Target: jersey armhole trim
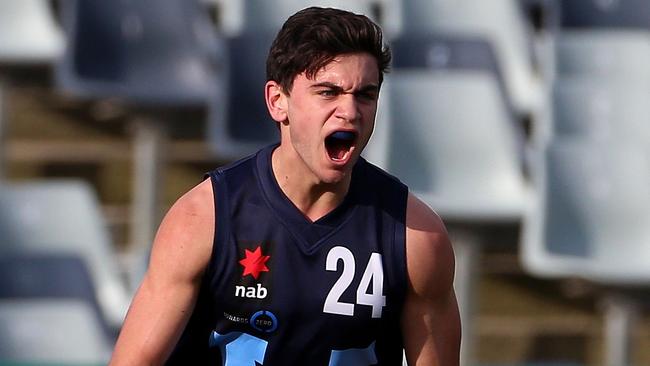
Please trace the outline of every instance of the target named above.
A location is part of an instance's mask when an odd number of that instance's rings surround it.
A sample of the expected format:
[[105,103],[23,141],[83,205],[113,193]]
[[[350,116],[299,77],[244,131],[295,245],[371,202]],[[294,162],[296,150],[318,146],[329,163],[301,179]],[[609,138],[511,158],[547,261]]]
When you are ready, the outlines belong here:
[[[395,220],[394,228],[393,247],[395,258],[401,258],[398,264],[400,280],[403,286],[399,286],[400,290],[400,305],[405,301],[409,281],[407,263],[407,243],[406,232],[407,228],[406,221],[406,217],[408,210],[408,198],[409,192],[408,188],[402,185],[403,189],[400,195],[404,201],[404,210],[400,213],[402,220]],[[402,308],[399,309],[401,314]]]
[[215,268],[220,261],[218,254],[221,245],[226,242],[229,235],[229,214],[228,189],[221,170],[217,170],[211,172],[207,175],[211,180],[215,210],[215,226],[210,261],[203,278],[212,279],[217,273],[218,268]]

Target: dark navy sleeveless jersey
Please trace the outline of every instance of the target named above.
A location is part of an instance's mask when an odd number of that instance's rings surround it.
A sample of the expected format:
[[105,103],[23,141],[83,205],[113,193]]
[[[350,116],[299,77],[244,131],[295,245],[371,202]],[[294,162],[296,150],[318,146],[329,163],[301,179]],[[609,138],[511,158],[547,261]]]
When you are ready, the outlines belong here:
[[204,276],[196,308],[168,364],[244,365],[285,366],[295,365],[334,366],[401,365],[403,348],[400,321],[406,289],[405,220],[408,190],[403,184],[361,158],[353,169],[350,189],[343,202],[329,214],[314,222],[305,217],[282,192],[275,179],[271,167],[271,154],[274,147],[270,146],[248,158],[209,173],[215,195],[217,223],[212,257]]

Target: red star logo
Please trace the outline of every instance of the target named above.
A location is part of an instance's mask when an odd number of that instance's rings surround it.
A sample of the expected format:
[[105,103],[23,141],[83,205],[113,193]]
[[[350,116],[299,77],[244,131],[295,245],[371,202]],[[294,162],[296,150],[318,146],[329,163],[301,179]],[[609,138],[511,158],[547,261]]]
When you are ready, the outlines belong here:
[[269,270],[265,263],[270,259],[270,256],[266,256],[262,255],[261,248],[259,245],[254,251],[250,251],[247,249],[245,249],[245,253],[246,257],[238,262],[244,267],[242,277],[251,274],[257,280],[261,272],[268,272]]

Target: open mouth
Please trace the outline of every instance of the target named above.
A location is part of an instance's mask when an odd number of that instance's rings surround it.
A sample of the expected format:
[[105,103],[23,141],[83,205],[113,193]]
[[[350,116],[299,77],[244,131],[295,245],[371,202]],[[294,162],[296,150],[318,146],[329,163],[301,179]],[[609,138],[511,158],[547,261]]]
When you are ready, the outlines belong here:
[[329,135],[325,140],[325,145],[329,156],[332,161],[339,162],[343,162],[348,158],[353,147],[357,136],[355,132],[347,131],[337,131]]

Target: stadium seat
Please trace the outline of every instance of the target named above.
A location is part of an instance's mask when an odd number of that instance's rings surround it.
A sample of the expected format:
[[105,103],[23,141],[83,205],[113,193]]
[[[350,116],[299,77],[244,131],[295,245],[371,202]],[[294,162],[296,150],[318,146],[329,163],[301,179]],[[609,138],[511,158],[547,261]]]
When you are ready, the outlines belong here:
[[620,285],[647,284],[650,279],[650,178],[650,151],[647,144],[611,143],[604,149],[602,143],[586,140],[556,138],[551,141],[543,155],[539,155],[534,177],[541,191],[525,218],[522,233],[522,260],[525,268],[534,275],[553,278],[574,277],[607,284]]
[[561,25],[564,28],[615,28],[620,29],[625,28],[646,29],[650,29],[650,2],[643,0],[571,0],[569,1],[560,1]]
[[487,73],[466,71],[462,72],[436,72],[424,74],[417,72],[402,71],[391,76],[391,107],[393,114],[390,135],[388,171],[392,172],[408,183],[411,189],[446,218],[464,221],[515,221],[522,215],[525,202],[526,190],[517,149],[516,138],[508,114],[493,77]]
[[592,77],[609,80],[624,78],[631,82],[647,83],[650,76],[646,66],[650,60],[650,3],[644,0],[623,0],[611,1],[589,0],[560,1],[560,28],[557,35],[556,50],[556,68],[559,78],[564,75]]
[[119,273],[116,255],[97,198],[89,185],[80,181],[37,181],[22,183],[7,183],[0,186],[0,235],[2,242],[0,249],[2,253],[30,252],[73,255],[80,256],[91,273],[98,300],[106,319],[112,327],[119,327],[126,313],[129,301],[129,295]]
[[81,98],[117,98],[137,106],[163,106],[206,105],[209,100],[215,98],[220,86],[219,57],[223,57],[206,11],[197,1],[177,0],[124,2],[118,1],[86,0],[82,1],[62,2],[64,23],[68,36],[67,50],[57,68],[57,83],[62,90]]
[[612,80],[608,82],[602,82],[591,78],[565,77],[557,80],[554,86],[554,108],[553,129],[550,133],[551,137],[570,138],[584,138],[596,141],[608,142],[625,141],[631,143],[650,144],[650,92],[650,83],[630,83],[620,80]]
[[[387,79],[386,89],[389,93],[390,122],[376,125],[376,131],[385,136],[384,148],[370,147],[368,157],[371,161],[384,162],[383,167],[406,182],[412,190],[438,211],[443,217],[465,221],[515,221],[522,216],[528,193],[522,170],[521,135],[500,89],[498,79],[489,66],[479,66],[480,60],[490,61],[489,55],[475,56],[490,48],[485,44],[452,39],[437,38],[437,42],[427,54],[436,65],[403,64],[400,51],[395,53],[395,69]],[[478,48],[470,51],[472,44]]]
[[0,363],[4,364],[37,365],[99,365],[107,363],[111,353],[111,343],[104,336],[100,325],[95,318],[92,308],[85,302],[77,300],[60,300],[56,299],[38,300],[34,299],[24,300],[14,300],[0,299]]
[[109,338],[115,337],[117,329],[113,329],[106,321],[97,299],[91,276],[82,258],[76,255],[53,253],[40,253],[36,252],[26,253],[17,250],[16,253],[4,253],[0,258],[0,299],[5,300],[13,299],[17,300],[24,299],[76,299],[86,302],[94,311],[97,319]]
[[[161,170],[163,157],[168,111],[186,107],[206,109],[211,100],[223,100],[225,72],[224,68],[225,50],[210,21],[206,8],[196,0],[160,0],[118,1],[87,0],[62,2],[64,24],[69,36],[66,51],[56,70],[56,81],[60,91],[81,99],[94,100],[108,98],[128,106],[132,117],[130,121],[133,143],[133,201],[131,207],[131,255],[141,256],[146,254],[153,240],[160,210],[158,193],[162,190]],[[129,268],[129,277],[133,283],[140,281],[138,270]]]
[[279,140],[279,132],[275,123],[269,115],[264,98],[264,86],[266,82],[266,58],[275,34],[263,33],[245,33],[228,40],[228,89],[226,99],[213,99],[209,109],[208,140],[212,151],[221,158],[233,160],[249,154],[266,145]]
[[[579,278],[616,287],[616,291],[625,291],[626,286],[645,285],[650,277],[649,262],[643,263],[648,253],[650,214],[648,207],[650,200],[650,153],[647,149],[650,138],[648,102],[650,74],[646,66],[650,60],[650,3],[643,0],[573,0],[560,2],[560,26],[555,38],[555,77],[550,118],[539,144],[530,158],[531,174],[538,193],[522,224],[520,256],[524,267],[531,275],[552,278]],[[611,297],[604,309],[605,364],[622,365],[630,363],[633,307]]]
[[501,66],[491,44],[484,38],[425,33],[417,33],[413,34],[405,34],[391,42],[391,46],[393,55],[392,66],[395,70],[407,69],[436,70],[471,70],[480,71],[492,74],[497,82],[501,94],[509,112],[514,119],[516,112],[509,97]]
[[17,65],[50,63],[56,60],[63,53],[64,41],[63,33],[56,22],[48,0],[0,0],[0,65]]
[[461,359],[463,365],[472,364],[472,315],[475,259],[483,243],[470,228],[475,224],[519,223],[526,207],[529,193],[523,172],[522,133],[500,85],[498,67],[490,44],[475,37],[424,35],[402,34],[401,38],[394,41],[394,69],[386,78],[380,103],[374,135],[365,153],[366,158],[398,177],[409,186],[409,190],[435,210],[449,224],[453,223],[462,225],[452,232],[458,265],[454,285],[461,313],[464,334]]
[[650,79],[650,71],[647,66],[650,62],[650,30],[595,29],[589,30],[572,30],[568,29],[558,32],[556,43],[556,71],[559,78],[566,76],[595,78],[607,80],[626,79],[631,82],[637,82],[648,83]]
[[499,64],[501,65],[509,96],[518,113],[527,114],[540,106],[542,95],[542,84],[533,66],[533,56],[532,27],[527,23],[520,4],[517,0],[476,1],[471,0],[433,0],[429,1],[402,1],[402,34],[429,34],[434,33],[475,38],[485,38],[492,44]]

